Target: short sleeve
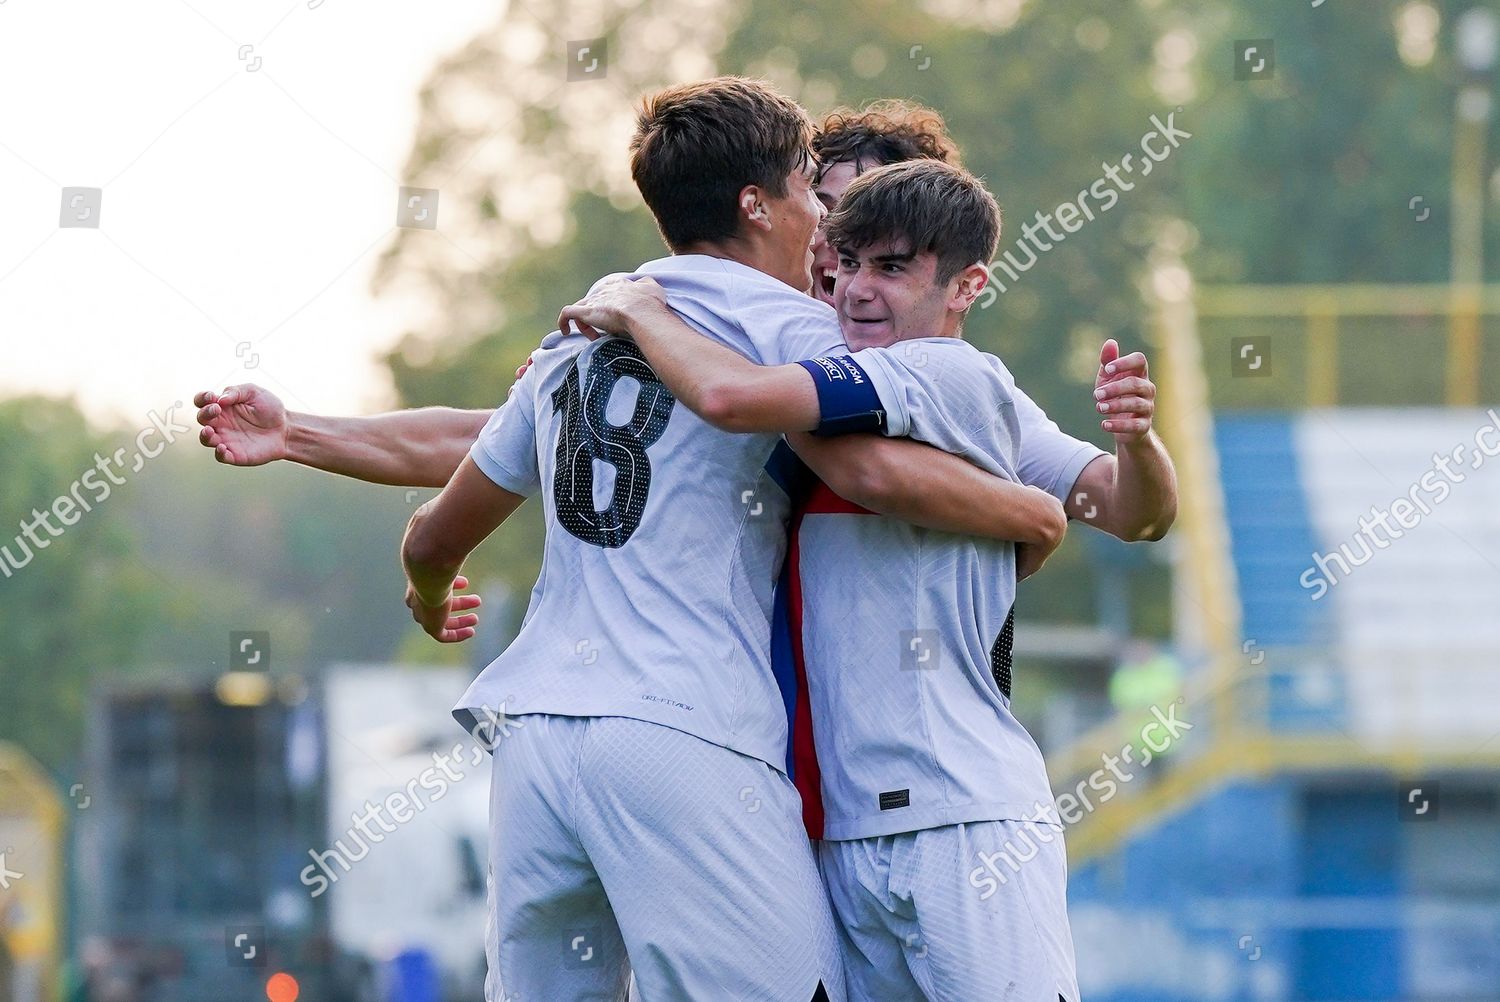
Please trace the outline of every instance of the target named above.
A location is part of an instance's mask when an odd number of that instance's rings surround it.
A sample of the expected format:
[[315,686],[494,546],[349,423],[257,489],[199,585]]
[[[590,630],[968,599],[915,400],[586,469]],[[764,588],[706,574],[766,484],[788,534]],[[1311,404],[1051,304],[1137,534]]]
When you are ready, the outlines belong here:
[[470,455],[481,471],[498,486],[515,494],[528,496],[539,491],[540,483],[535,424],[536,387],[538,382],[537,365],[533,364],[517,383],[506,401],[493,413],[470,450]]
[[907,436],[979,463],[990,471],[1014,477],[1019,434],[1012,398],[1013,383],[999,360],[958,339],[945,337],[908,340],[890,346],[864,349],[851,357],[861,365],[878,394],[886,416],[885,433],[894,436]]
[[1020,450],[1018,473],[1022,483],[1045,490],[1066,504],[1074,484],[1085,467],[1094,460],[1109,454],[1092,444],[1067,434],[1019,387],[1014,387],[1013,393],[1020,432]]

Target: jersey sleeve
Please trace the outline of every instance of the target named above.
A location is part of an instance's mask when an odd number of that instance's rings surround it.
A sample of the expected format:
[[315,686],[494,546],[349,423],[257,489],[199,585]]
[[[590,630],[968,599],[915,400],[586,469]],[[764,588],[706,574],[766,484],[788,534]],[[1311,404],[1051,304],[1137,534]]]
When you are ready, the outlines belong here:
[[864,371],[886,417],[882,429],[889,436],[906,436],[974,461],[991,472],[1014,478],[1019,433],[1012,398],[1013,384],[1000,361],[955,338],[910,339],[888,347],[866,349],[848,357]]
[[540,490],[540,478],[536,422],[537,395],[542,373],[554,363],[550,356],[564,335],[556,331],[543,340],[526,371],[513,387],[506,401],[492,414],[468,453],[481,471],[499,487],[518,495],[529,496]]
[[1085,467],[1095,459],[1109,454],[1092,444],[1067,434],[1022,390],[1013,385],[1013,394],[1020,433],[1020,449],[1018,472],[1022,483],[1045,490],[1066,504],[1074,484]]

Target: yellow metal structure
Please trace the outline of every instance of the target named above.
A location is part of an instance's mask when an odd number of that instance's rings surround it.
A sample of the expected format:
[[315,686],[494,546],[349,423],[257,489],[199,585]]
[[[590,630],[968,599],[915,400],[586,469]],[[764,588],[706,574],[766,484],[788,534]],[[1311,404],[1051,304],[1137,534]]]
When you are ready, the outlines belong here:
[[19,1002],[58,1002],[61,990],[61,945],[64,893],[63,881],[65,812],[59,795],[39,765],[25,751],[12,744],[0,742],[0,851],[4,852],[3,870],[0,874],[0,935],[12,966],[12,996]]

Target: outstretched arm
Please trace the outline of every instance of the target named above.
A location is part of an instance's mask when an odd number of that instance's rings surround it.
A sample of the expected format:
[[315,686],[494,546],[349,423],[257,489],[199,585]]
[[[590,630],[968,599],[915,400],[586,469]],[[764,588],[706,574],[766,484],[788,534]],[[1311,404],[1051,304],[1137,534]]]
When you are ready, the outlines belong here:
[[441,407],[421,408],[366,417],[335,417],[289,412],[273,393],[253,384],[242,384],[218,393],[203,391],[194,396],[202,445],[213,449],[218,463],[253,467],[282,459],[371,483],[402,486],[441,487],[452,477],[492,412]]

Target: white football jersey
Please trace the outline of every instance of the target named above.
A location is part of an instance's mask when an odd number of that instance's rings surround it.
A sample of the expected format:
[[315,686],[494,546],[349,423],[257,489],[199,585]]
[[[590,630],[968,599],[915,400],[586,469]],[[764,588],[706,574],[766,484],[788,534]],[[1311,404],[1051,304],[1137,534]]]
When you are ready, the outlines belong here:
[[[1034,740],[1010,712],[1010,644],[1016,583],[1013,544],[929,530],[866,511],[819,486],[796,517],[788,564],[789,626],[794,659],[800,654],[810,699],[810,728],[799,727],[797,753],[806,819],[813,837],[857,839],[972,821],[1030,818],[1052,799],[1042,758]],[[1044,488],[1064,501],[1080,471],[1103,451],[1064,434],[1021,392],[1001,361],[956,338],[923,338],[865,350],[836,360],[844,374],[868,378],[884,406],[887,435],[911,437],[967,459],[994,475]]]
[[[793,667],[785,658],[772,663],[770,622],[775,582],[783,564],[789,503],[784,476],[795,464],[779,435],[722,433],[677,403],[631,341],[613,338],[595,341],[555,332],[545,340],[510,397],[489,421],[470,453],[478,466],[498,485],[517,494],[541,493],[547,527],[542,568],[517,638],[475,679],[453,714],[470,730],[498,714],[543,713],[579,716],[625,716],[664,724],[787,769],[788,718],[796,699]],[[679,255],[646,263],[637,271],[661,283],[673,308],[698,331],[765,365],[845,351],[833,309],[769,276],[736,262],[700,255]]]

